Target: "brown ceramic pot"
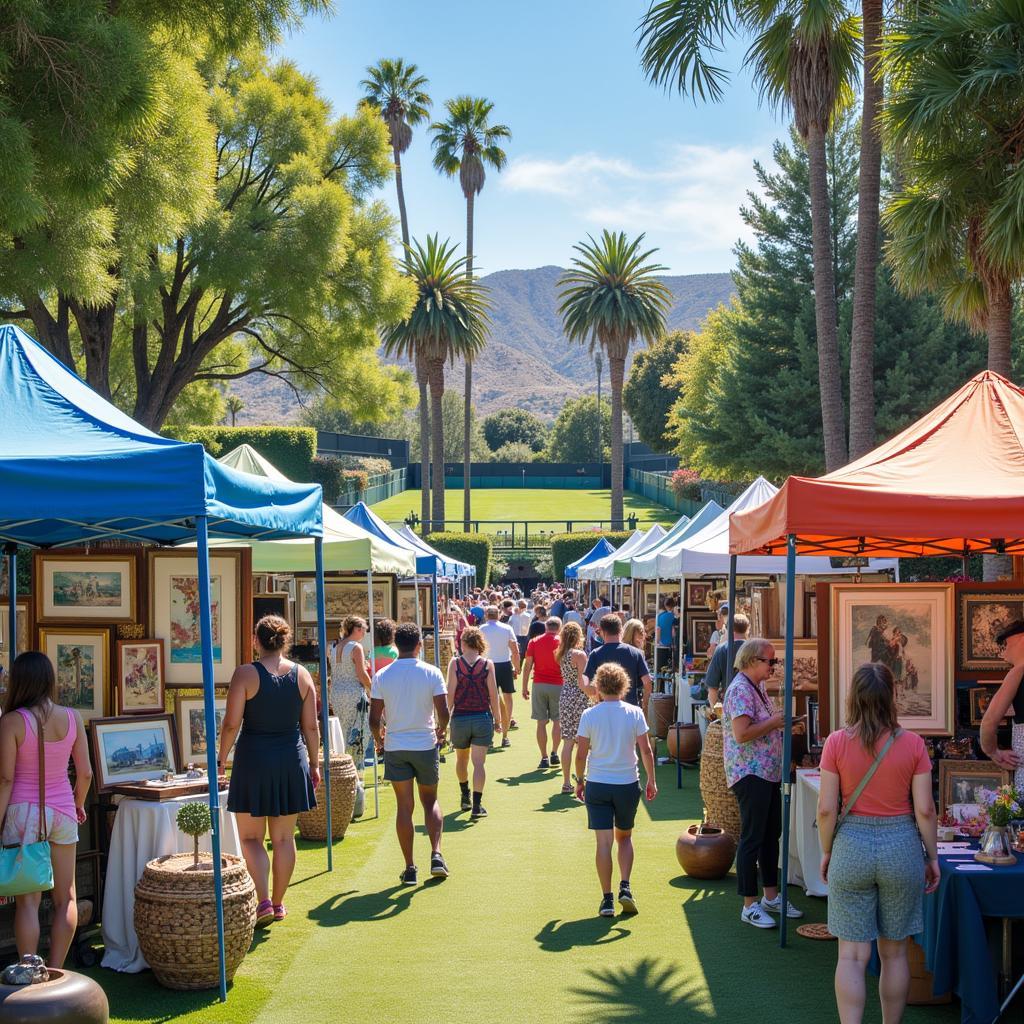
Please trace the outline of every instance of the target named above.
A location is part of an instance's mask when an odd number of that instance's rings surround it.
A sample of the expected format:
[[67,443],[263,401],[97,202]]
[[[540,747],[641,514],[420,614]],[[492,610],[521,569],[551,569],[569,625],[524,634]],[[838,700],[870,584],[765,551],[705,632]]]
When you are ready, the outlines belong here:
[[34,985],[16,986],[0,985],[0,1020],[5,1024],[35,1024],[40,1021],[49,1024],[106,1024],[109,1020],[109,1008],[107,998],[102,988],[92,979],[70,971],[50,969],[50,981]]
[[670,694],[655,693],[650,696],[648,715],[649,725],[652,733],[660,739],[665,738],[670,729],[675,710],[675,697]]
[[677,859],[686,874],[692,878],[712,880],[724,877],[731,867],[736,851],[736,843],[729,833],[713,825],[692,825],[677,839],[676,848]]
[[702,746],[700,727],[696,724],[673,723],[669,728],[666,739],[669,757],[687,763],[694,763],[700,758]]

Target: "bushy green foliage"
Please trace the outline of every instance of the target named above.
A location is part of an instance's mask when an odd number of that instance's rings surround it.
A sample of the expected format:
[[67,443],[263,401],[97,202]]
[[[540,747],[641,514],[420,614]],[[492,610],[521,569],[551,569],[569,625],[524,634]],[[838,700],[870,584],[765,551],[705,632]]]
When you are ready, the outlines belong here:
[[553,578],[557,581],[563,580],[566,567],[589,552],[602,537],[606,538],[616,549],[632,536],[632,531],[613,531],[599,532],[595,531],[582,533],[564,533],[553,536],[551,540],[551,550]]
[[641,441],[657,452],[670,452],[673,442],[665,433],[667,418],[676,396],[673,389],[663,384],[663,378],[672,372],[680,357],[687,351],[693,332],[671,331],[646,348],[638,348],[623,390],[623,403]]
[[286,477],[297,483],[322,482],[314,477],[312,465],[316,452],[317,440],[316,430],[308,427],[282,427],[250,426],[234,427],[218,426],[212,427],[187,426],[164,428],[163,434],[183,441],[201,443],[212,456],[219,457],[242,444],[249,444]]
[[548,429],[541,419],[526,410],[517,408],[506,408],[487,416],[483,422],[483,433],[489,447],[496,453],[505,446],[514,443],[525,444],[533,452],[541,452],[544,448]]
[[427,543],[449,557],[476,566],[476,583],[481,586],[487,585],[491,569],[492,551],[492,543],[490,537],[484,534],[448,531],[431,533],[425,537]]
[[[548,461],[564,463],[577,462],[594,462],[597,458],[597,412],[596,397],[582,396],[568,401],[563,405],[550,432],[545,452]],[[611,414],[610,403],[602,398],[601,407],[602,460],[610,460]]]
[[490,461],[498,463],[527,463],[535,461],[539,453],[533,450],[530,445],[523,442],[507,442],[494,451]]
[[212,827],[212,822],[209,807],[204,801],[184,804],[179,810],[176,817],[176,822],[179,828],[184,834],[192,836],[194,841],[194,868],[199,866],[199,837],[209,832]]

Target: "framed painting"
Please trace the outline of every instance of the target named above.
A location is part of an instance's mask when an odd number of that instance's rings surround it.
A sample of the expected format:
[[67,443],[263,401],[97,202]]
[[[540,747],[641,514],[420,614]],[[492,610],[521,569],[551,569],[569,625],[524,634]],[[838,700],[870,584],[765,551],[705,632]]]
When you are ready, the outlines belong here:
[[[998,687],[993,686],[972,687],[968,692],[969,705],[970,725],[977,727],[981,726],[982,719]],[[1007,725],[1013,718],[1013,711],[1012,707],[1004,718]]]
[[[148,552],[149,566],[150,635],[164,642],[165,658],[165,681],[168,686],[196,686],[202,683],[198,565],[195,556],[173,551],[158,550]],[[210,575],[214,679],[216,683],[227,684],[243,653],[242,634],[243,627],[241,561],[240,553],[221,550],[210,554]]]
[[685,585],[685,605],[686,609],[706,610],[709,596],[714,589],[714,582],[702,580],[686,580]]
[[162,640],[118,640],[116,653],[117,665],[117,713],[123,715],[161,713],[164,709],[164,645]]
[[407,622],[417,622],[416,596],[418,588],[419,602],[419,623],[422,628],[433,629],[433,613],[430,586],[416,588],[407,584],[399,584],[396,591],[396,610],[394,618],[396,623]]
[[[339,624],[348,614],[368,618],[367,583],[364,577],[349,579],[330,579],[325,582],[325,615],[328,623]],[[316,582],[314,578],[302,578],[297,581],[298,623],[305,625],[317,625]],[[372,580],[372,593],[374,617],[393,617],[392,598],[392,582],[390,576],[374,576]]]
[[995,638],[999,631],[1016,620],[1024,619],[1024,589],[998,583],[988,584],[965,584],[956,586],[957,616],[957,677],[962,679],[1001,678],[1011,667],[1000,657]]
[[819,701],[809,698],[807,701],[807,726],[806,737],[808,750],[813,751],[821,751],[823,744],[820,734],[819,721]]
[[160,715],[102,718],[93,719],[89,732],[97,792],[106,793],[115,785],[158,778],[168,771],[178,773],[181,764],[174,727],[174,715],[165,713]]
[[[204,767],[208,756],[204,698],[196,696],[175,695],[175,714],[177,725],[182,766],[192,763],[201,763]],[[226,696],[216,696],[214,702],[215,717],[218,741],[226,708],[227,700]],[[233,749],[228,758],[225,767],[231,765]]]
[[266,592],[253,595],[253,624],[258,623],[261,618],[268,615],[278,616],[290,624],[291,620],[289,613],[289,593]]
[[659,593],[655,581],[648,582],[644,581],[639,584],[641,589],[640,608],[643,617],[656,617],[659,611],[658,604],[658,599]]
[[79,712],[83,720],[101,718],[108,714],[108,696],[110,689],[110,649],[111,635],[108,629],[85,627],[50,628],[39,629],[40,650],[50,658],[56,674],[57,703],[73,708]]
[[704,614],[693,614],[688,616],[687,626],[690,649],[693,654],[705,654],[710,643],[711,635],[715,631],[716,616]]
[[[794,639],[793,692],[817,692],[819,679],[818,672],[818,646],[816,640]],[[773,670],[772,682],[781,689],[784,685],[786,664],[784,639],[774,639],[769,641],[775,648],[775,657],[780,660]]]
[[84,555],[37,553],[34,562],[36,617],[37,623],[99,621],[104,624],[135,621],[136,608],[136,557],[131,555],[88,556]]
[[860,664],[879,661],[891,669],[895,680],[897,709],[902,726],[925,735],[951,735],[954,725],[953,640],[953,584],[929,583],[921,584],[834,584],[831,588],[831,695],[832,729],[845,725],[845,708],[851,677]]
[[[17,603],[17,635],[16,652],[20,653],[32,649],[32,605],[30,599],[20,599]],[[0,669],[4,674],[10,671],[9,619],[7,607],[5,603],[0,606]]]
[[811,639],[816,638],[818,634],[817,615],[817,596],[815,590],[805,590],[804,595],[804,636]]
[[952,760],[942,759],[938,761],[939,771],[939,815],[949,812],[954,819],[961,820],[975,816],[981,804],[980,790],[993,790],[1011,783],[1011,773],[1001,769],[994,762],[987,760]]

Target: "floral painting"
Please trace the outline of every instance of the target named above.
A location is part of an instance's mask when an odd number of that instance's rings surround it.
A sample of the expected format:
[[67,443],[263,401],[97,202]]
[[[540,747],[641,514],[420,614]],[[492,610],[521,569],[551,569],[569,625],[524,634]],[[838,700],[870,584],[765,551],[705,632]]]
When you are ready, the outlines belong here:
[[1009,665],[1001,658],[996,641],[997,634],[1011,623],[1024,618],[1024,593],[1018,588],[1005,590],[958,587],[958,646],[957,671],[960,678],[1000,677],[1008,671]]
[[[200,664],[202,651],[200,627],[199,584],[198,575],[171,575],[170,580],[170,662],[180,664]],[[213,650],[214,664],[222,662],[221,617],[221,577],[211,575],[211,611]]]
[[118,641],[119,688],[118,693],[118,710],[120,714],[128,714],[163,711],[164,705],[163,656],[163,642],[158,640],[146,641]]

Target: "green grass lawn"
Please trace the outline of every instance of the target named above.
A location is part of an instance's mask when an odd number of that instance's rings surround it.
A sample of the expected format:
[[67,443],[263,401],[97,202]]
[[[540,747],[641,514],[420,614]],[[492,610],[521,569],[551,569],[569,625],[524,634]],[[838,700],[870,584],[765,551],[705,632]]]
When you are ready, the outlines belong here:
[[[474,520],[481,520],[481,531],[494,533],[506,528],[510,520],[552,520],[542,528],[546,532],[564,532],[566,520],[575,520],[573,529],[587,528],[587,524],[610,520],[610,490],[493,488],[489,489],[474,489],[472,493],[472,512]],[[668,527],[679,518],[678,513],[644,497],[625,492],[624,515],[636,514],[639,525],[647,526],[657,522]],[[420,513],[420,491],[408,490],[372,506],[374,512],[388,522],[401,522],[412,512]],[[460,529],[463,505],[463,490],[446,490],[446,509],[449,529]],[[501,521],[485,526],[484,520]]]
[[[699,882],[682,875],[673,850],[678,833],[701,815],[697,771],[687,770],[677,791],[674,766],[659,768],[659,797],[640,809],[635,836],[637,859],[632,879],[641,914],[607,919],[595,916],[600,901],[584,807],[559,792],[561,774],[540,771],[527,709],[518,699],[516,710],[524,727],[512,733],[513,747],[488,756],[485,801],[490,817],[475,823],[459,811],[452,756],[442,768],[441,799],[446,823],[443,847],[452,877],[406,889],[396,884],[401,862],[394,834],[392,791],[382,788],[381,818],[356,822],[335,849],[334,873],[327,875],[322,844],[304,844],[288,899],[289,918],[261,932],[235,977],[226,1005],[218,1003],[215,992],[181,993],[162,989],[149,973],[122,975],[99,969],[91,972],[108,991],[112,1024],[295,1024],[332,1020],[416,1024],[436,1019],[463,1022],[656,1022],[755,1021],[771,1024],[836,1020],[832,980],[837,945],[790,936],[788,949],[779,949],[777,935],[740,924],[734,874],[720,881]],[[907,1009],[905,1024],[955,1024],[960,1006]],[[825,900],[805,898],[797,889],[792,897],[815,922],[825,917]],[[879,1022],[876,981],[869,978],[868,1022]],[[419,836],[416,854],[422,878],[429,861],[426,839]]]

